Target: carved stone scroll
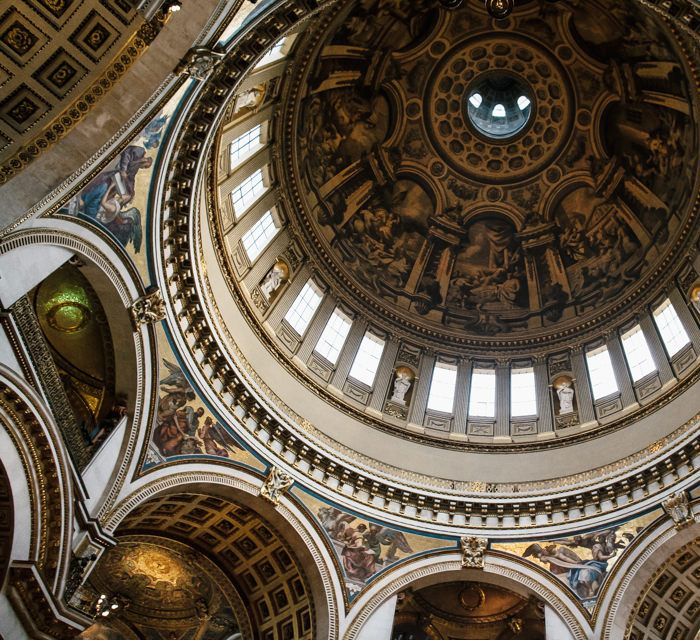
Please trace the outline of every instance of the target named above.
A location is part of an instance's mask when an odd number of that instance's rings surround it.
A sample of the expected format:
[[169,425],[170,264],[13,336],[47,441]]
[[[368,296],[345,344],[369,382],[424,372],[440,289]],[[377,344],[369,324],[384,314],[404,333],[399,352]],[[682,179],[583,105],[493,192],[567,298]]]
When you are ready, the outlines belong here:
[[135,327],[137,330],[141,324],[152,324],[160,321],[165,318],[165,305],[160,291],[156,290],[136,300],[130,308],[130,313]]
[[666,514],[673,520],[676,529],[681,529],[695,522],[695,520],[689,502],[687,493],[684,491],[680,491],[673,494],[663,501],[661,505]]

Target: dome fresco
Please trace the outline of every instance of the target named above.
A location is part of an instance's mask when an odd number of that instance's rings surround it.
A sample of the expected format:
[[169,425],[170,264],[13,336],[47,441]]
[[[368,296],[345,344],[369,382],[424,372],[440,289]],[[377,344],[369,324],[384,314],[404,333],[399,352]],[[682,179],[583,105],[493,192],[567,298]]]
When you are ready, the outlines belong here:
[[[481,349],[570,340],[573,331],[587,331],[640,307],[668,276],[666,268],[687,242],[694,211],[697,167],[697,129],[691,113],[690,70],[682,49],[667,26],[629,3],[597,1],[583,11],[565,3],[523,4],[505,21],[493,21],[479,5],[437,10],[431,3],[378,2],[342,2],[299,37],[291,81],[282,89],[284,105],[279,173],[295,204],[291,222],[312,262],[336,293],[390,331],[403,329],[426,340]],[[502,119],[500,135],[488,135],[480,125],[488,113]],[[528,114],[516,105],[524,95]],[[478,92],[479,108],[469,101]]]

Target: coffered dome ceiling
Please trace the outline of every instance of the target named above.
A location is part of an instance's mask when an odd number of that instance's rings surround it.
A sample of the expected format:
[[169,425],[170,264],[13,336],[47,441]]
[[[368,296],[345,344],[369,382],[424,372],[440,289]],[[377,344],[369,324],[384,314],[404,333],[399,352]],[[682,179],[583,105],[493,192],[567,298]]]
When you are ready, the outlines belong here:
[[576,8],[567,3],[523,3],[506,21],[493,21],[477,2],[455,10],[437,10],[431,2],[344,2],[306,33],[297,48],[292,77],[285,87],[277,169],[292,203],[291,224],[315,266],[338,296],[388,330],[443,349],[448,346],[473,353],[569,341],[629,316],[664,285],[689,241],[695,216],[698,130],[692,116],[694,73],[676,33],[633,4],[599,0]]

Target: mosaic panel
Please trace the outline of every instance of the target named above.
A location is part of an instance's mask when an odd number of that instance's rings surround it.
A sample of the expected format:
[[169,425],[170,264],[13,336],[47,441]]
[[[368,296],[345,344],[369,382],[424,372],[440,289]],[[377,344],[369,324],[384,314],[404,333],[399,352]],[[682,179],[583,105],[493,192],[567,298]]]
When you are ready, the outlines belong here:
[[588,610],[592,610],[608,576],[625,551],[645,528],[659,517],[660,512],[656,511],[619,525],[600,530],[554,539],[518,542],[494,543],[491,548],[525,558],[546,569],[565,584],[582,602]]
[[335,554],[342,569],[348,596],[351,601],[375,577],[390,567],[406,559],[436,549],[457,547],[454,540],[426,536],[386,526],[382,523],[341,510],[298,489],[292,489],[293,493],[303,502],[328,536],[329,543]]

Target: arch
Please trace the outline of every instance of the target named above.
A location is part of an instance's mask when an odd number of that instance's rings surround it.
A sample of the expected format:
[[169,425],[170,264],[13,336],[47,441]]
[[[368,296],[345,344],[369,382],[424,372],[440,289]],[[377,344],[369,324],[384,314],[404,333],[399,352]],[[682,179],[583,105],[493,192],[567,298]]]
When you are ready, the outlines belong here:
[[[672,520],[668,517],[662,517],[643,534],[635,543],[635,552],[626,557],[623,562],[617,564],[597,606],[599,613],[595,622],[595,637],[605,640],[614,640],[628,636],[643,599],[653,582],[671,562],[681,549],[696,542],[700,536],[700,522],[676,529]],[[700,504],[697,500],[691,507],[696,514],[700,514]]]
[[321,533],[289,494],[283,495],[276,507],[260,498],[259,493],[264,481],[261,476],[241,469],[232,470],[222,473],[221,467],[209,463],[197,464],[185,463],[158,470],[140,479],[137,486],[105,515],[103,525],[110,533],[114,533],[129,514],[148,501],[163,496],[192,492],[215,497],[242,505],[256,512],[280,533],[298,555],[300,564],[306,568],[316,568],[314,572],[307,572],[306,577],[309,582],[316,618],[316,637],[338,638],[339,614],[339,603],[343,602],[343,587],[334,568],[334,559],[326,546]]
[[155,333],[150,325],[144,325],[135,332],[129,313],[129,307],[146,292],[137,270],[124,250],[116,245],[103,231],[79,219],[43,218],[41,226],[17,231],[0,240],[0,256],[6,256],[26,248],[59,247],[73,253],[82,265],[81,270],[97,293],[103,306],[110,311],[107,318],[113,341],[121,346],[115,355],[116,387],[127,395],[127,414],[132,418],[120,443],[114,442],[115,451],[111,459],[119,461],[109,474],[100,469],[98,483],[89,487],[88,508],[92,515],[109,507],[116,498],[131,465],[145,438],[146,429],[139,429],[140,424],[147,424],[153,409],[156,394],[149,364],[157,349]]
[[583,609],[554,577],[522,560],[497,552],[486,552],[483,570],[462,568],[460,552],[448,550],[417,558],[387,574],[374,583],[357,598],[346,621],[342,636],[343,640],[361,640],[363,626],[374,612],[393,595],[411,585],[425,586],[432,584],[457,580],[476,580],[503,586],[517,593],[538,596],[546,602],[566,624],[575,640],[585,640],[590,637],[590,627]]
[[[11,549],[10,561],[29,562],[35,564],[54,594],[61,590],[68,569],[73,512],[73,489],[71,485],[71,464],[56,423],[35,392],[12,371],[0,364],[0,426],[3,430],[3,462],[12,497],[12,509],[17,515],[17,523],[25,533]],[[12,446],[5,446],[8,439]]]

